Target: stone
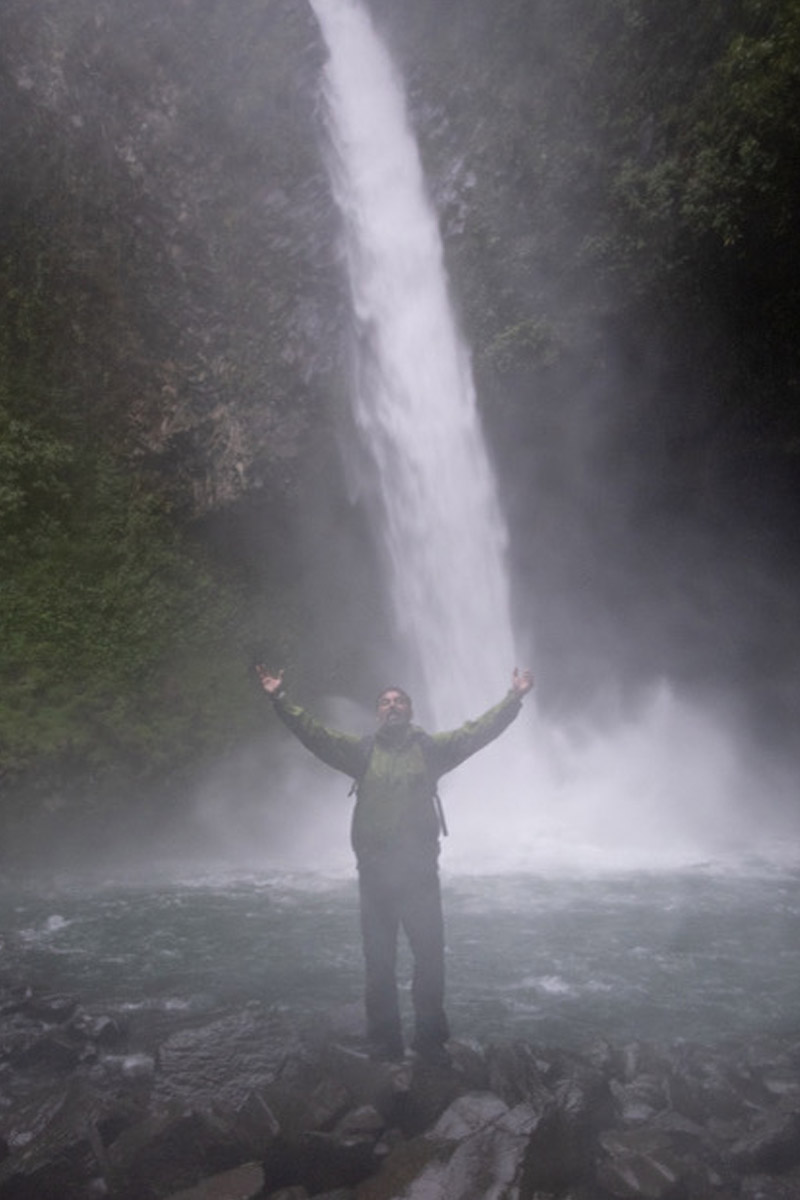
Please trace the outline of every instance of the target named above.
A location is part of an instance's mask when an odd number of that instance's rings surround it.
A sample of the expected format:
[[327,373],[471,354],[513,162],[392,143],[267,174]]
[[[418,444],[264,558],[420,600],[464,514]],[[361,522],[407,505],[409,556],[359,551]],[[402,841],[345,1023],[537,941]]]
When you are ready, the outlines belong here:
[[750,1132],[733,1143],[729,1151],[731,1160],[737,1167],[746,1171],[764,1171],[770,1173],[785,1171],[800,1164],[800,1111],[778,1112],[769,1113],[762,1117]]
[[114,1185],[114,1195],[129,1200],[142,1200],[154,1191],[161,1194],[194,1186],[199,1179],[237,1166],[247,1158],[246,1148],[234,1124],[225,1116],[208,1111],[186,1109],[176,1102],[124,1130],[107,1148],[108,1162]]
[[483,1093],[470,1093],[457,1098],[444,1112],[433,1127],[429,1136],[447,1141],[460,1141],[497,1122],[508,1113],[509,1109],[505,1102],[490,1092]]
[[39,995],[33,994],[26,998],[21,1010],[29,1017],[49,1023],[64,1024],[78,1011],[78,1001],[76,997],[70,995],[56,994]]
[[10,1056],[11,1066],[18,1070],[42,1069],[63,1072],[76,1068],[83,1056],[83,1045],[64,1031],[56,1029],[47,1032],[36,1038],[27,1045]]
[[642,1124],[650,1120],[657,1112],[665,1107],[666,1101],[662,1082],[657,1077],[642,1075],[625,1084],[612,1080],[609,1085],[618,1118],[625,1124],[631,1125]]
[[430,1200],[441,1195],[440,1190],[452,1149],[450,1144],[423,1137],[417,1137],[399,1144],[388,1157],[377,1173],[363,1182],[356,1190],[357,1200],[395,1200],[401,1196],[406,1200]]
[[264,1180],[264,1171],[260,1163],[248,1163],[203,1180],[193,1187],[172,1194],[165,1200],[255,1200],[263,1194]]
[[600,1162],[597,1168],[596,1177],[601,1186],[614,1196],[626,1200],[677,1200],[685,1195],[685,1170],[680,1160],[664,1149],[644,1153],[629,1153]]
[[554,1099],[546,1081],[550,1065],[538,1055],[533,1045],[520,1041],[503,1043],[493,1043],[487,1050],[488,1088],[500,1096],[511,1107],[521,1102],[529,1102],[540,1108],[546,1107]]

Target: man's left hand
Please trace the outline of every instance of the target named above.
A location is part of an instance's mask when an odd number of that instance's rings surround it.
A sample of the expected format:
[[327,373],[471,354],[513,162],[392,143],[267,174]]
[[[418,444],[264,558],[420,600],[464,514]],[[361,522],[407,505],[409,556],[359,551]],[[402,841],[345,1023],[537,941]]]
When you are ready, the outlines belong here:
[[530,691],[533,687],[533,676],[531,671],[526,669],[522,671],[515,667],[512,676],[511,690],[520,699]]

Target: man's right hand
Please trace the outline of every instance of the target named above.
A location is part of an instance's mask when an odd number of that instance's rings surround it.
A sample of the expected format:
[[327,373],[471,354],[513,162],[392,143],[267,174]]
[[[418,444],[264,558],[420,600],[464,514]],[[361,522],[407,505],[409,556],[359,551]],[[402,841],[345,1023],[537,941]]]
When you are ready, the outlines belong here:
[[277,674],[273,674],[265,667],[261,665],[257,665],[255,669],[263,689],[270,697],[274,698],[281,691],[283,684],[284,668],[280,669]]

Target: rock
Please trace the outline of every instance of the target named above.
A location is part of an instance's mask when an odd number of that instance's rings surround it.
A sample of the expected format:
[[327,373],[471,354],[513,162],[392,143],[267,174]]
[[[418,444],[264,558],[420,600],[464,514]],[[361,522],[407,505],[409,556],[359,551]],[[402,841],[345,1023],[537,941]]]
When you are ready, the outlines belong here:
[[800,1195],[800,1173],[793,1172],[783,1176],[777,1177],[766,1175],[754,1175],[744,1177],[741,1183],[740,1196],[742,1200],[796,1200]]
[[93,1016],[84,1012],[80,1012],[70,1021],[69,1028],[88,1041],[102,1047],[117,1046],[125,1039],[126,1033],[122,1025],[117,1019],[105,1015]]
[[627,1125],[643,1124],[653,1118],[657,1112],[664,1108],[666,1104],[663,1082],[657,1077],[650,1075],[640,1075],[627,1084],[612,1080],[609,1085],[618,1119]]
[[512,1109],[492,1093],[472,1093],[458,1098],[441,1116],[429,1134],[399,1147],[392,1153],[378,1176],[364,1184],[358,1192],[358,1200],[387,1200],[401,1194],[408,1200],[475,1200],[491,1194],[500,1197],[521,1183],[530,1135],[539,1118],[530,1105],[521,1104]]
[[508,1105],[495,1094],[488,1093],[471,1093],[460,1097],[453,1102],[437,1121],[430,1134],[432,1138],[448,1141],[461,1141],[477,1133],[503,1118],[509,1111]]
[[57,1029],[38,1036],[26,1046],[10,1056],[11,1066],[18,1070],[41,1069],[62,1072],[76,1067],[83,1057],[84,1046],[64,1031]]
[[129,1082],[153,1080],[156,1074],[156,1062],[153,1055],[139,1052],[122,1055],[106,1055],[101,1061],[101,1065],[111,1078],[118,1078]]
[[544,1107],[553,1098],[546,1082],[547,1075],[551,1068],[549,1063],[539,1056],[531,1044],[520,1041],[505,1043],[494,1043],[487,1048],[488,1087],[499,1095],[511,1107],[523,1101],[529,1102],[538,1107]]
[[666,1080],[667,1095],[670,1107],[695,1120],[702,1121],[710,1117],[725,1119],[742,1117],[768,1102],[768,1096],[757,1075],[730,1054],[726,1058],[721,1050],[715,1051],[685,1048],[683,1054],[674,1061]]
[[248,1147],[253,1157],[264,1159],[280,1133],[280,1124],[264,1098],[254,1090],[235,1111],[237,1127],[244,1145]]
[[78,1010],[78,1000],[75,996],[57,994],[47,995],[34,995],[28,997],[21,1007],[23,1012],[29,1017],[47,1022],[62,1024],[67,1022]]
[[377,1174],[366,1180],[356,1189],[357,1200],[395,1200],[401,1196],[406,1200],[433,1200],[440,1197],[447,1162],[452,1154],[452,1145],[420,1136],[400,1144],[389,1156]]
[[656,1150],[646,1153],[633,1153],[617,1156],[600,1163],[596,1173],[598,1182],[613,1196],[628,1200],[677,1200],[686,1195],[685,1180],[685,1170],[679,1159],[666,1150]]
[[194,1186],[199,1179],[238,1166],[248,1158],[248,1147],[229,1115],[199,1110],[187,1110],[177,1103],[149,1116],[126,1130],[107,1147],[108,1163],[114,1186],[113,1195],[121,1200],[141,1200]]
[[[288,1178],[302,1186],[312,1195],[331,1188],[354,1187],[375,1173],[382,1160],[382,1156],[376,1156],[377,1135],[355,1138],[339,1139],[332,1134],[310,1132],[303,1135],[287,1149],[280,1159],[280,1171]],[[265,1164],[268,1181],[272,1174],[269,1161]]]
[[525,1181],[530,1190],[557,1191],[588,1178],[592,1173],[595,1139],[599,1130],[613,1124],[613,1109],[609,1087],[603,1075],[587,1065],[570,1059],[567,1066],[568,1076],[557,1083],[554,1089],[554,1102],[545,1108],[532,1134],[527,1156]]
[[481,1200],[488,1196],[500,1197],[518,1195],[522,1186],[528,1195],[530,1180],[528,1159],[531,1134],[536,1128],[540,1118],[530,1104],[522,1103],[509,1110],[494,1121],[460,1143],[448,1163],[444,1174],[442,1200]]
[[[800,1198],[800,1058],[780,1044],[756,1048],[629,1045],[617,1051],[606,1042],[581,1055],[510,1042],[487,1047],[450,1043],[448,1061],[435,1065],[411,1058],[398,1064],[372,1063],[363,1053],[316,1038],[307,1044],[291,1031],[282,1046],[278,1029],[252,1013],[201,1014],[119,1025],[112,1016],[90,1017],[81,1009],[49,1028],[14,1004],[0,1018],[0,1042],[7,1054],[0,1111],[0,1200],[189,1200],[205,1200],[209,1188],[256,1188],[253,1196],[319,1200],[575,1200],[733,1200],[776,1200]],[[230,1047],[235,1068],[262,1029],[273,1039],[243,1070],[219,1071]],[[102,1038],[125,1038],[125,1052],[95,1057]],[[217,1078],[225,1084],[209,1099]],[[264,1182],[255,1184],[256,1165]]]
[[254,1200],[263,1195],[264,1175],[262,1166],[258,1163],[248,1163],[203,1180],[195,1186],[173,1194],[165,1200]]
[[123,1123],[130,1118],[116,1098],[98,1094],[81,1079],[73,1079],[46,1105],[26,1105],[16,1116],[20,1122],[12,1142],[12,1151],[0,1165],[0,1196],[9,1200],[83,1200],[98,1194],[98,1188],[105,1186],[106,1163],[100,1129],[107,1124]]
[[729,1151],[731,1160],[738,1168],[747,1172],[760,1171],[775,1173],[800,1165],[800,1111],[777,1112],[765,1114],[748,1134],[733,1143]]
[[374,1107],[366,1105],[347,1112],[337,1124],[334,1130],[335,1136],[341,1139],[353,1137],[373,1136],[378,1137],[385,1127],[383,1119]]

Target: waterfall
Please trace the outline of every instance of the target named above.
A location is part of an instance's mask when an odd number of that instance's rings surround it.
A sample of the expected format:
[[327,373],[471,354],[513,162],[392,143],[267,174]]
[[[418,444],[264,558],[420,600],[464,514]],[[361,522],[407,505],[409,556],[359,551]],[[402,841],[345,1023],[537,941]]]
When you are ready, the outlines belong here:
[[[402,84],[361,0],[310,0],[329,52],[323,82],[329,173],[341,217],[355,329],[352,411],[360,447],[357,485],[373,509],[406,670],[394,683],[409,685],[425,722],[440,730],[477,714],[504,694],[516,659],[506,561],[507,535],[479,419],[469,357],[451,308],[440,237],[407,114]],[[736,831],[730,808],[759,785],[720,715],[680,698],[667,680],[655,680],[633,711],[626,711],[611,681],[599,713],[553,724],[539,718],[532,703],[502,739],[459,768],[450,857],[476,870],[495,865],[574,862],[585,865],[690,861],[698,854],[727,852],[730,842],[752,845],[753,831],[746,820]]]
[[311,0],[329,52],[323,81],[331,183],[340,210],[355,324],[353,418],[364,449],[361,488],[373,492],[379,521],[378,540],[385,559],[398,636],[424,708],[437,727],[458,723],[505,693],[515,661],[506,562],[507,535],[478,415],[469,355],[457,327],[450,302],[437,221],[425,187],[417,146],[409,125],[402,85],[365,9],[355,0]]

